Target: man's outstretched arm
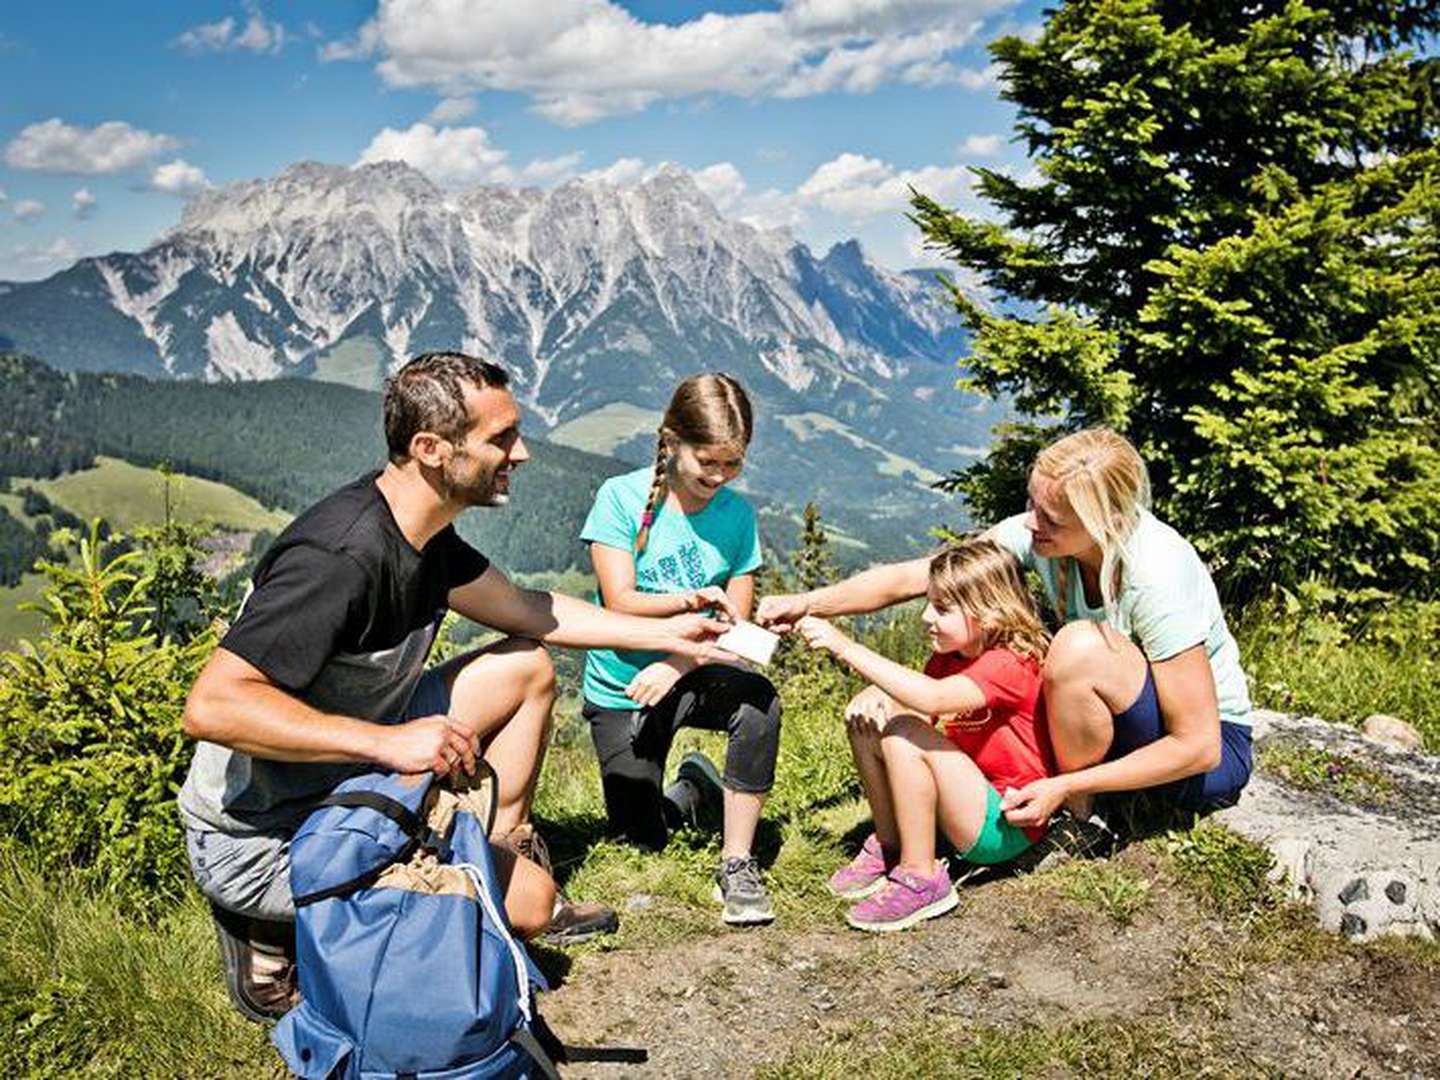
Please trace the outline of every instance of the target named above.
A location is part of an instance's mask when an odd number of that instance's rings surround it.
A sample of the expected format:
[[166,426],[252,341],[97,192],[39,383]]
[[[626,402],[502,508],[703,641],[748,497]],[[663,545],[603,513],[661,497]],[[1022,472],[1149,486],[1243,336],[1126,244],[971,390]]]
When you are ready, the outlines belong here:
[[294,762],[370,762],[402,772],[435,771],[441,775],[457,766],[473,772],[476,739],[446,716],[430,716],[391,726],[318,711],[277,686],[261,670],[222,646],[213,653],[188,695],[182,721],[184,734],[265,759]]
[[492,565],[478,578],[449,592],[449,606],[469,619],[513,635],[533,638],[553,645],[578,648],[605,647],[678,653],[708,660],[712,655],[711,640],[728,628],[726,623],[697,614],[684,614],[661,618],[650,618],[613,612],[564,594],[519,588]]

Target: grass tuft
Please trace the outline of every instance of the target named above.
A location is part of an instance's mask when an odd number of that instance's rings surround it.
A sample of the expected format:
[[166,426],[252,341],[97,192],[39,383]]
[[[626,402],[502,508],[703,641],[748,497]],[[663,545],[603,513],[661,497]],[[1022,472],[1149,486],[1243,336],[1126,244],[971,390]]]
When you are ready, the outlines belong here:
[[1161,847],[1177,880],[1219,915],[1246,922],[1274,909],[1281,901],[1280,889],[1272,879],[1274,859],[1267,849],[1212,821],[1202,820],[1187,830],[1170,831],[1161,840]]
[[1260,767],[1294,788],[1333,795],[1347,802],[1366,805],[1383,805],[1393,801],[1395,793],[1394,782],[1385,773],[1350,755],[1314,746],[1293,738],[1281,738],[1268,741],[1260,750],[1258,760]]
[[1055,893],[1107,917],[1118,927],[1129,926],[1150,901],[1152,884],[1140,870],[1128,864],[1112,861],[1076,860],[1064,863],[1047,872],[1024,879],[1026,887]]

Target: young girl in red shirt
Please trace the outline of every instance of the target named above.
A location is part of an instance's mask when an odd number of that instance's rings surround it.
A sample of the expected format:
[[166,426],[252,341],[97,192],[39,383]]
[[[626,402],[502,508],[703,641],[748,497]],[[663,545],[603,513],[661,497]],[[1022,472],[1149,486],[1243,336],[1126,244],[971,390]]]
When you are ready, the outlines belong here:
[[797,626],[811,647],[825,649],[872,683],[846,706],[847,730],[875,827],[854,860],[831,876],[830,887],[837,895],[858,901],[846,916],[851,926],[874,931],[904,929],[948,911],[959,902],[945,865],[934,853],[937,823],[966,861],[988,865],[1010,861],[1043,835],[1042,829],[1021,830],[1009,824],[1000,809],[1002,793],[1056,772],[1043,716],[1041,664],[1049,641],[1014,557],[989,540],[975,539],[950,546],[931,559],[924,620],[934,653],[919,673],[856,643],[823,619],[807,615]]

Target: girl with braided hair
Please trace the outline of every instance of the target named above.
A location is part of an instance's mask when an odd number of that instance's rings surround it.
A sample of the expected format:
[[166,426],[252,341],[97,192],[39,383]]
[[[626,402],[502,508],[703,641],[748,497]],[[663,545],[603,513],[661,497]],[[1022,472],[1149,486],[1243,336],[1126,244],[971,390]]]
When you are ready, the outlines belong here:
[[[780,702],[774,686],[763,675],[734,663],[698,663],[684,656],[591,648],[584,669],[584,709],[599,760],[608,818],[613,831],[642,846],[659,849],[675,825],[698,822],[703,806],[723,817],[723,844],[715,891],[728,924],[764,923],[775,917],[751,849],[764,800],[773,783],[779,736]],[[740,472],[753,430],[752,407],[741,385],[727,374],[713,373],[689,377],[676,388],[659,428],[654,465],[606,480],[580,533],[589,546],[603,607],[650,617],[713,609],[732,619],[748,619],[754,602],[754,575],[762,563],[755,514],[747,500],[728,486]],[[691,753],[679,765],[676,782],[661,791],[665,762],[677,730],[684,725],[728,733],[724,776],[703,754]]]

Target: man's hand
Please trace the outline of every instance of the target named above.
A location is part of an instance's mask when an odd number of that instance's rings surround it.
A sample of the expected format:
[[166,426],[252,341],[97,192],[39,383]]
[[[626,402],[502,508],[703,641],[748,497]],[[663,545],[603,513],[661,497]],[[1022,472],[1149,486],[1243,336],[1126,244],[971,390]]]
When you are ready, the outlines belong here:
[[1009,788],[1002,795],[1001,808],[1009,824],[1021,828],[1042,827],[1048,823],[1050,818],[1061,806],[1069,794],[1068,779],[1063,775],[1033,781],[1019,789]]
[[714,640],[730,628],[730,624],[699,614],[682,614],[655,621],[662,626],[671,639],[657,647],[662,651],[689,657],[704,662],[727,655],[713,645]]
[[471,774],[475,772],[478,737],[455,718],[437,714],[408,721],[397,725],[377,726],[375,758],[378,764],[401,773],[414,773],[433,771],[438,778],[458,770]]
[[755,620],[758,624],[774,631],[783,633],[790,630],[803,618],[809,614],[809,593],[777,594],[762,598],[757,609]]
[[851,641],[846,635],[825,619],[807,615],[800,619],[796,627],[810,648],[824,650],[838,657]]
[[627,696],[643,707],[655,705],[666,696],[682,674],[671,664],[665,661],[660,661],[651,664],[637,673],[625,690]]
[[723,588],[713,585],[692,591],[688,598],[687,611],[702,612],[708,609],[717,609],[731,622],[740,622],[740,614],[733,601]]

